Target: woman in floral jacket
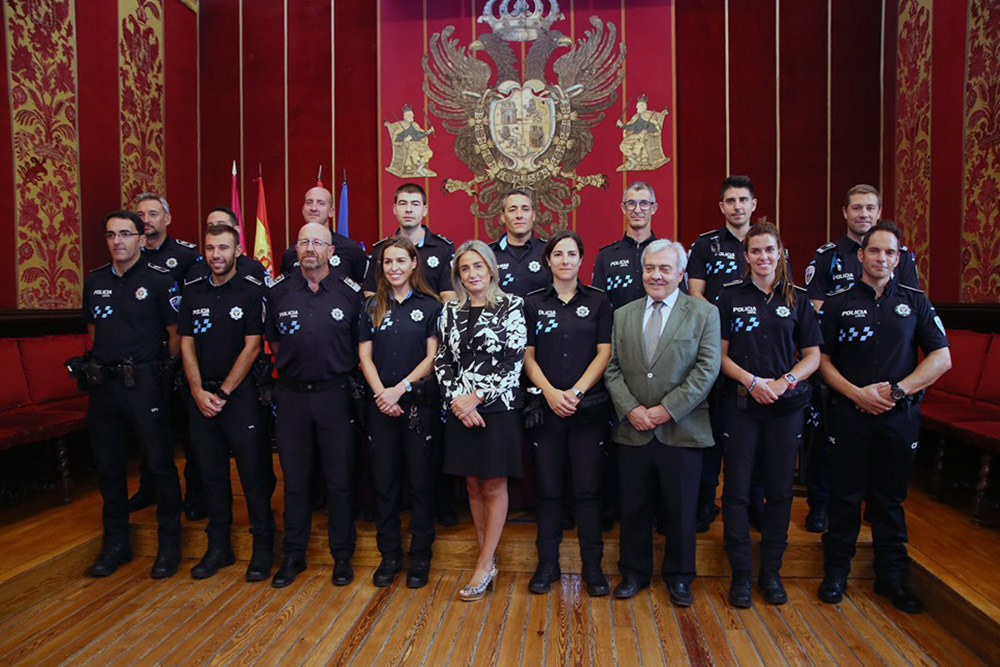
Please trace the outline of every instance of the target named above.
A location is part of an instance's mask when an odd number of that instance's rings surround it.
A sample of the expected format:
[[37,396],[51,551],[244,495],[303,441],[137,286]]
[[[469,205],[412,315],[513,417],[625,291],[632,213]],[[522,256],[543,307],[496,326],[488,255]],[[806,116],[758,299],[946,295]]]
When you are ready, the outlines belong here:
[[526,330],[522,298],[501,292],[498,283],[498,270],[494,254],[484,242],[474,240],[463,243],[456,252],[453,265],[453,283],[459,298],[444,305],[440,323],[440,342],[434,364],[443,397],[449,408],[446,421],[444,472],[465,477],[480,553],[469,583],[458,593],[462,600],[477,600],[483,598],[497,573],[495,553],[506,518],[508,506],[507,476],[522,476],[521,445],[523,434],[521,411],[523,403],[520,381],[526,338]]

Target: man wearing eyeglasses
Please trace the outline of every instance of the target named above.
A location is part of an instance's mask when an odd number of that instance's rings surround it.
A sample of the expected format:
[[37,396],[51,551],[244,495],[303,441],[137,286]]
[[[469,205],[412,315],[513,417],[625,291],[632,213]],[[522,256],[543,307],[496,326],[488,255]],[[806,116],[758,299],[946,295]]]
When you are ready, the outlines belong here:
[[[313,187],[306,192],[302,211],[304,224],[317,223],[327,227],[331,232],[332,247],[329,257],[330,271],[337,277],[348,277],[360,285],[363,284],[368,264],[368,257],[362,246],[357,242],[336,232],[332,226],[335,213],[332,193],[324,187]],[[281,274],[289,274],[301,261],[294,245],[286,250],[281,261],[280,268]]]
[[624,192],[621,208],[626,217],[627,224],[623,238],[602,248],[596,256],[591,285],[605,290],[615,310],[644,295],[640,257],[644,249],[656,238],[651,229],[651,220],[657,209],[657,204],[652,186],[639,180],[628,186]]
[[181,493],[170,436],[168,395],[161,374],[166,355],[178,356],[180,344],[176,329],[176,311],[170,300],[174,281],[167,269],[142,260],[142,250],[146,242],[142,218],[130,211],[115,211],[104,218],[104,233],[112,262],[90,272],[85,281],[81,307],[93,345],[87,368],[89,399],[87,414],[88,438],[93,450],[103,502],[104,537],[101,553],[86,574],[104,578],[132,559],[128,530],[126,455],[133,436],[138,443],[157,497],[158,553],[150,574],[154,579],[173,576],[180,562],[180,531]]
[[[284,560],[272,579],[274,588],[290,585],[306,567],[305,554],[311,527],[310,481],[314,463],[321,467],[327,490],[329,548],[335,560],[332,583],[343,586],[354,580],[351,562],[356,540],[352,508],[352,483],[356,442],[351,425],[349,374],[358,367],[358,323],[362,304],[361,285],[348,276],[336,276],[329,261],[333,251],[332,234],[324,224],[308,222],[300,230],[296,247],[299,268],[276,279],[266,297],[265,335],[275,354],[279,380],[273,396],[277,404],[276,439],[284,480]],[[316,450],[320,461],[313,461]]]

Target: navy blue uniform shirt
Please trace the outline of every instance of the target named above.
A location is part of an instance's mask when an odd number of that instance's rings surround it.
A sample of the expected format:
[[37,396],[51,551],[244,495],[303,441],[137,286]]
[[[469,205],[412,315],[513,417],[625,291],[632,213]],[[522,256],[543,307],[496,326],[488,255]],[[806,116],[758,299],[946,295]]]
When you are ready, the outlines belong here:
[[94,342],[92,353],[96,361],[108,365],[115,365],[130,357],[135,364],[161,360],[167,356],[164,342],[167,338],[166,327],[176,323],[177,314],[172,304],[175,293],[174,279],[166,268],[148,264],[142,257],[122,277],[116,274],[111,263],[93,270],[86,277],[82,298],[82,309],[85,322],[94,325]]
[[748,278],[726,284],[721,291],[717,303],[720,316],[721,338],[729,342],[728,355],[735,363],[751,374],[768,378],[778,378],[789,372],[795,364],[797,352],[808,347],[821,345],[823,338],[818,319],[804,289],[796,286],[794,303],[788,307],[782,293],[782,282],[776,283],[769,297]]
[[[347,276],[360,285],[364,282],[368,264],[368,257],[363,248],[359,243],[336,232],[332,232],[332,241],[334,248],[334,252],[329,261],[332,274],[340,278]],[[280,273],[285,274],[294,273],[293,269],[297,269],[299,264],[294,242],[283,254],[280,266]]]
[[[597,344],[611,343],[613,316],[613,309],[607,296],[600,289],[579,284],[573,298],[567,303],[561,302],[554,285],[529,293],[524,309],[527,332],[527,346],[535,347],[535,359],[548,381],[558,389],[570,389],[581,377],[595,357]],[[599,380],[587,393],[598,393],[604,391],[603,378]]]
[[[454,256],[454,244],[443,236],[433,233],[424,225],[424,238],[420,245],[416,247],[421,269],[421,273],[433,291],[439,294],[443,291],[453,291],[451,279],[451,263]],[[374,245],[372,254],[364,284],[364,291],[375,292],[377,275],[381,270],[382,250],[385,238]]]
[[524,247],[510,245],[505,233],[500,239],[491,243],[490,247],[494,252],[498,265],[500,287],[504,292],[522,297],[549,284],[552,276],[544,269],[543,252],[546,242],[536,236],[529,238]]
[[288,275],[279,276],[266,294],[265,336],[268,341],[280,343],[276,359],[277,370],[296,382],[321,382],[355,370],[358,365],[358,325],[362,302],[360,285],[346,277],[337,277],[332,272],[320,282],[318,292],[312,292],[302,272],[298,270]]
[[687,278],[706,281],[704,297],[711,303],[715,303],[724,285],[743,277],[745,268],[745,260],[743,252],[742,241],[733,235],[726,224],[720,228],[702,234],[695,240],[690,249],[687,268]]
[[615,310],[632,301],[645,296],[642,278],[641,256],[644,249],[656,238],[654,234],[640,243],[626,235],[620,240],[601,248],[596,257],[592,277],[592,284],[605,292]]
[[413,291],[400,303],[390,297],[389,308],[378,327],[373,327],[372,312],[375,301],[374,296],[368,299],[362,314],[359,336],[360,342],[371,341],[373,363],[384,386],[389,387],[396,385],[418,365],[427,356],[427,338],[436,338],[441,305],[436,299],[417,291]]
[[261,335],[263,331],[263,282],[252,276],[242,276],[237,274],[221,285],[215,285],[209,277],[202,277],[187,281],[178,316],[178,335],[193,337],[201,376],[205,381],[223,381],[228,375],[245,345],[245,336]]
[[832,363],[847,380],[859,387],[882,381],[897,382],[911,373],[918,364],[918,347],[926,354],[949,345],[942,322],[923,291],[890,281],[884,290],[882,298],[876,300],[874,290],[861,280],[852,286],[828,296],[824,304],[822,322],[824,336],[823,353],[829,355]]
[[[828,243],[820,247],[806,270],[805,278],[809,299],[824,300],[828,294],[845,289],[861,279],[862,269],[857,252],[861,245],[846,235],[834,243]],[[910,287],[920,288],[914,254],[905,246],[900,246],[899,251],[900,260],[895,272],[899,282]]]
[[178,293],[182,292],[184,281],[191,267],[203,259],[195,244],[178,240],[166,235],[164,242],[155,250],[143,248],[143,262],[148,262],[167,269],[174,280]]
[[[264,283],[267,272],[262,263],[254,258],[247,255],[241,255],[236,258],[236,268],[238,276],[252,276],[262,283]],[[207,277],[211,274],[211,270],[206,260],[202,259],[191,268],[186,277],[185,284],[190,283],[199,278]]]

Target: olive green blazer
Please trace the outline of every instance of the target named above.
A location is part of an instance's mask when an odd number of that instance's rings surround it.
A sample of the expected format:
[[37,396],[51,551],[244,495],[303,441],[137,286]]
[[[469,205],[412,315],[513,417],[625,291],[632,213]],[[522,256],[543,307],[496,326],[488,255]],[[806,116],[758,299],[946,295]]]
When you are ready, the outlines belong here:
[[[682,447],[708,447],[714,444],[709,417],[707,398],[720,371],[721,361],[720,321],[717,308],[703,300],[681,293],[665,325],[651,366],[647,365],[643,346],[642,321],[646,300],[645,296],[615,311],[611,356],[605,375],[605,383],[610,393],[619,422],[614,434],[614,441],[624,445],[639,446],[650,442],[654,436],[665,444]],[[625,416],[637,406],[651,407],[662,404],[673,418],[651,431],[637,431]]]

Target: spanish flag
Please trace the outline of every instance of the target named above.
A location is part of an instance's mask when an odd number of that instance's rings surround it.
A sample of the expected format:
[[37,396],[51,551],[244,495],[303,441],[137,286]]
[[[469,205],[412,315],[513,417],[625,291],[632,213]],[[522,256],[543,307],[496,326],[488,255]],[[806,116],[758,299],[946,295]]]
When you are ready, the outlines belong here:
[[258,176],[258,194],[254,248],[254,258],[262,264],[270,277],[274,279],[275,273],[268,221],[267,218],[263,178]]

